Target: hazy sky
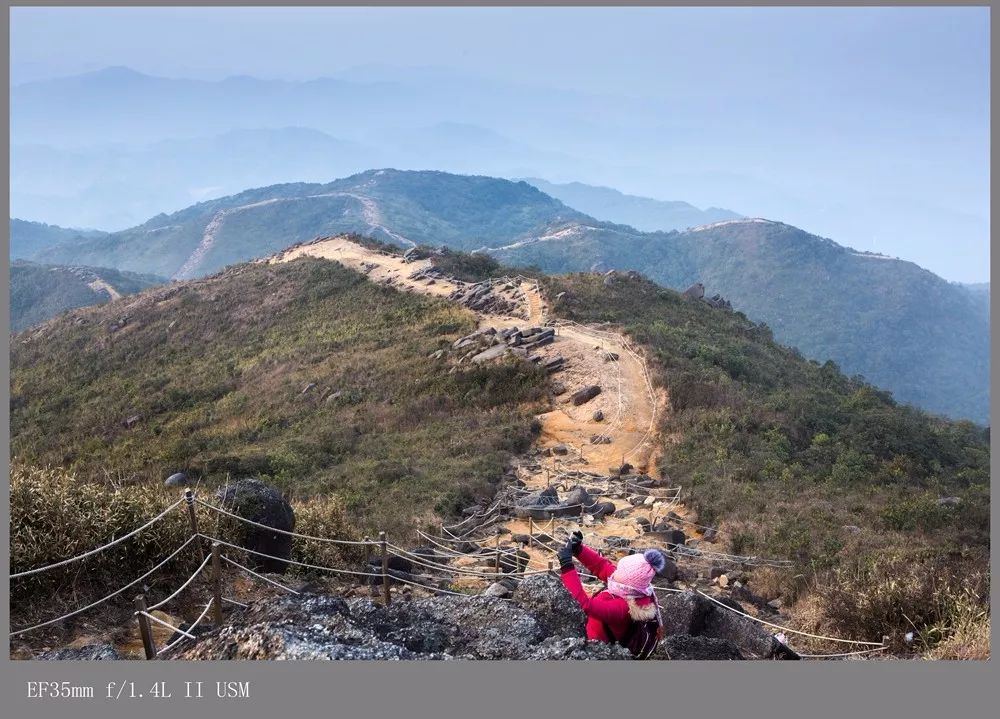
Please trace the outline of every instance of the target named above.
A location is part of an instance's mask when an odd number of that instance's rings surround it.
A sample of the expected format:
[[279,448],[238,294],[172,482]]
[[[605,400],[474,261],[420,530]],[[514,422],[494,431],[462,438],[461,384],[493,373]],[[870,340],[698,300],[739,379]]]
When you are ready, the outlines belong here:
[[[397,67],[437,66],[515,83],[669,101],[680,125],[701,124],[716,131],[719,145],[704,166],[673,168],[674,172],[731,173],[758,178],[762,187],[777,186],[774,197],[822,196],[827,215],[858,207],[859,217],[937,208],[942,228],[953,218],[963,228],[988,221],[989,87],[989,8],[696,8],[11,8],[11,83],[78,73],[111,65],[125,65],[150,74],[216,79],[235,74],[287,79],[309,79],[372,63]],[[877,234],[833,239],[863,249],[876,249],[914,260],[956,281],[988,280],[988,237],[967,238],[960,252],[970,258],[957,263],[942,258],[955,253],[955,243],[887,237],[884,225]],[[726,198],[666,196],[648,178],[614,183],[624,191],[703,204],[724,204]],[[823,213],[792,218],[813,222],[804,228],[823,234]],[[717,152],[732,145],[732,167]]]

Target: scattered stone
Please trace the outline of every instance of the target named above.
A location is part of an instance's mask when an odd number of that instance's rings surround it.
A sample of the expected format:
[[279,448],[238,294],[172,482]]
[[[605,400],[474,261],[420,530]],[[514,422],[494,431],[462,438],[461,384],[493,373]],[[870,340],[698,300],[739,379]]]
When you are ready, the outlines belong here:
[[698,300],[702,299],[704,297],[705,289],[702,283],[698,282],[687,288],[682,294],[686,298]]
[[714,542],[717,537],[717,529],[713,528],[704,529],[703,536],[704,541],[710,542]]
[[513,595],[513,591],[506,585],[500,582],[496,582],[482,592],[482,596],[502,598],[508,598]]
[[568,454],[568,449],[566,445],[561,443],[554,445],[551,449],[551,453],[554,455],[564,456]]
[[126,428],[131,428],[138,423],[144,418],[141,414],[137,414],[129,417],[125,419],[123,423]]
[[593,413],[593,421],[600,422],[604,420],[604,415],[603,411],[599,409]]
[[961,503],[961,498],[953,496],[949,497],[942,497],[935,501],[938,506],[955,507],[959,506]]
[[576,406],[579,406],[588,402],[601,393],[601,387],[596,385],[591,385],[574,393],[569,400]]

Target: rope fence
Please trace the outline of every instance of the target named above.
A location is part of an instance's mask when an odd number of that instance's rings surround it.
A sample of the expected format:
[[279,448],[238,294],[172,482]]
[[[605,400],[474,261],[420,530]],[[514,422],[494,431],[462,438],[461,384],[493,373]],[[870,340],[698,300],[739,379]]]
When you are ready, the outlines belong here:
[[[192,490],[185,490],[185,495],[140,527],[97,548],[55,563],[10,575],[13,580],[52,570],[97,554],[121,543],[159,522],[186,501],[192,530],[187,539],[153,567],[129,583],[91,603],[55,618],[10,632],[9,636],[14,637],[58,623],[107,602],[155,573],[200,539],[211,543],[212,553],[205,556],[201,544],[196,544],[202,559],[196,570],[177,588],[157,603],[146,606],[144,593],[135,598],[132,616],[137,620],[147,660],[159,657],[188,639],[196,639],[194,632],[213,609],[216,627],[224,622],[223,605],[228,604],[245,609],[249,605],[222,595],[222,565],[230,566],[252,578],[295,595],[300,592],[220,552],[222,547],[288,565],[350,577],[363,577],[373,585],[382,581],[384,603],[391,603],[390,584],[411,586],[436,595],[456,596],[471,599],[479,596],[435,584],[433,578],[389,568],[389,559],[396,558],[408,562],[410,567],[419,567],[454,578],[492,580],[554,574],[553,562],[542,568],[527,550],[500,546],[500,533],[494,534],[494,547],[485,547],[467,536],[499,519],[499,514],[457,537],[443,524],[439,538],[418,530],[417,535],[435,547],[433,556],[421,555],[387,541],[383,532],[378,540],[349,540],[314,536],[275,528],[247,519],[216,505],[193,497]],[[367,571],[328,566],[276,556],[235,544],[199,531],[193,507],[196,503],[207,510],[271,532],[316,542],[364,547],[368,550]],[[202,575],[209,563],[213,565],[210,584],[213,594],[190,625],[178,627],[153,613],[176,599]],[[837,642],[866,648],[832,654],[799,654],[802,658],[823,659],[868,655],[887,650],[885,643],[845,639],[820,635],[789,628],[760,619],[727,605],[697,589],[699,595],[728,611],[771,628],[821,641]],[[742,563],[787,561],[704,552],[699,556]],[[457,567],[445,562],[474,555],[481,562],[494,562],[493,571],[472,567]],[[152,622],[172,631],[172,641],[157,651],[151,629]],[[535,525],[529,520],[528,548],[538,549],[550,555],[557,551],[535,536]],[[448,544],[474,543],[478,552],[463,554]],[[662,593],[679,593],[687,590],[654,585],[654,591]],[[502,500],[493,503],[483,514],[487,516],[503,508]],[[371,549],[381,553],[381,567],[372,557]],[[548,535],[552,537],[556,516],[548,522]],[[470,518],[450,528],[462,527],[475,517]],[[560,506],[565,509],[583,505]]]

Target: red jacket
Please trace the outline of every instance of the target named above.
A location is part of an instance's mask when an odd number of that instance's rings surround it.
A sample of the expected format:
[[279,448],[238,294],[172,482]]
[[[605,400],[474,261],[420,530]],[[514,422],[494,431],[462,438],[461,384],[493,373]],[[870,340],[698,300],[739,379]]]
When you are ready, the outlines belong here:
[[[592,597],[586,594],[574,565],[561,570],[562,582],[587,615],[586,633],[588,639],[612,642],[620,639],[626,634],[634,620],[654,618],[657,609],[653,596],[627,600],[613,595],[606,590],[599,591]],[[605,581],[616,570],[616,565],[591,548],[582,545],[577,558],[587,569],[601,581]],[[615,637],[609,637],[605,631],[604,624],[610,628]]]

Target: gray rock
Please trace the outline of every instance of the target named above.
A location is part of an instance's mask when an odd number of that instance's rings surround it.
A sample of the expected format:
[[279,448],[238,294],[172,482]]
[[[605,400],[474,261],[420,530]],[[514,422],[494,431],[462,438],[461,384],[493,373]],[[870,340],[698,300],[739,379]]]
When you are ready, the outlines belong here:
[[[274,528],[290,532],[294,530],[295,518],[292,508],[276,489],[255,479],[243,479],[219,490],[216,496],[223,508],[245,519]],[[236,542],[247,549],[280,558],[271,559],[248,553],[245,559],[253,568],[267,572],[284,573],[289,565],[280,559],[289,559],[291,555],[291,537],[286,534],[275,532],[227,518],[227,522],[232,524],[230,537],[236,537]]]
[[169,487],[184,487],[188,486],[189,482],[188,476],[182,472],[171,474],[164,482],[164,486]]
[[703,298],[705,291],[703,283],[698,282],[687,288],[682,294],[686,298],[699,300]]
[[743,656],[735,645],[725,640],[704,636],[675,635],[664,637],[654,653],[653,658],[660,658],[670,660],[743,660]]
[[508,586],[499,582],[495,582],[489,587],[481,593],[481,596],[503,598],[508,598],[512,596],[513,592]]
[[633,660],[630,652],[619,644],[599,641],[593,641],[578,637],[564,638],[551,637],[546,639],[531,651],[525,658],[531,660]]
[[604,414],[602,410],[597,410],[593,413],[592,417],[594,421],[599,422],[604,420]]
[[121,660],[122,658],[114,647],[108,643],[97,643],[74,648],[65,648],[43,652],[34,658],[40,660],[48,661],[79,660],[96,661]]
[[594,517],[595,521],[600,519],[615,512],[615,506],[613,502],[606,501],[604,502],[599,502],[586,510]]
[[588,402],[601,393],[601,387],[596,385],[591,385],[580,390],[571,395],[570,400],[574,405],[579,406]]
[[577,603],[567,591],[558,577],[544,574],[526,576],[514,592],[513,601],[516,606],[531,613],[546,636],[571,637],[585,638],[586,617]]

